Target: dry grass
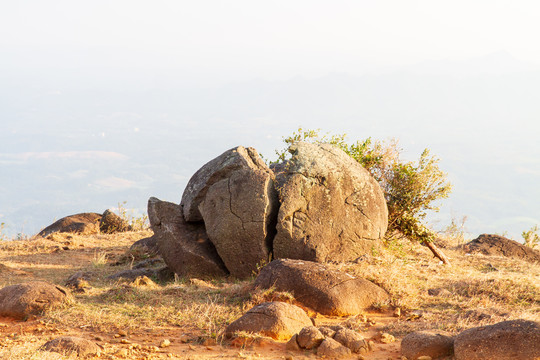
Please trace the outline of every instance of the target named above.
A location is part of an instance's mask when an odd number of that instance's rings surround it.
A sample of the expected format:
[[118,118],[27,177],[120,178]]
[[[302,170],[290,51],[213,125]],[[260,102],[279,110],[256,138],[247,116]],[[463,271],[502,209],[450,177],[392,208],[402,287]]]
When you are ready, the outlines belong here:
[[[76,303],[67,308],[49,312],[37,321],[18,323],[0,319],[0,359],[66,359],[70,357],[36,351],[46,340],[65,334],[80,336],[90,339],[100,338],[105,358],[115,359],[117,351],[124,348],[129,350],[129,358],[210,358],[201,353],[207,350],[200,343],[209,338],[220,340],[220,334],[225,326],[251,307],[261,302],[275,300],[295,303],[292,294],[271,290],[254,292],[251,281],[238,282],[233,279],[219,279],[211,281],[179,278],[168,283],[151,282],[133,283],[108,279],[109,275],[132,267],[134,263],[149,256],[128,250],[132,242],[152,234],[148,231],[108,235],[84,236],[57,234],[45,239],[0,242],[0,264],[7,266],[0,269],[0,286],[40,279],[63,285],[68,277],[79,270],[94,274],[88,282],[92,288],[83,293],[75,293]],[[445,249],[452,262],[451,266],[440,265],[425,247],[403,242],[375,255],[365,256],[356,263],[331,265],[366,278],[382,286],[392,295],[392,305],[402,309],[403,317],[386,321],[381,329],[399,337],[413,330],[438,328],[455,333],[469,327],[518,318],[540,320],[540,266],[505,258],[466,255],[456,250]],[[223,358],[256,358],[255,352],[247,349],[222,348]],[[164,337],[171,339],[173,347],[157,351],[153,347]],[[122,344],[115,336],[121,331],[128,332],[130,344]],[[178,339],[186,335],[193,346],[202,346],[194,352]],[[129,348],[133,343],[141,344],[139,348]],[[357,318],[350,318],[348,322],[356,322]],[[365,321],[361,321],[360,327],[366,327]]]

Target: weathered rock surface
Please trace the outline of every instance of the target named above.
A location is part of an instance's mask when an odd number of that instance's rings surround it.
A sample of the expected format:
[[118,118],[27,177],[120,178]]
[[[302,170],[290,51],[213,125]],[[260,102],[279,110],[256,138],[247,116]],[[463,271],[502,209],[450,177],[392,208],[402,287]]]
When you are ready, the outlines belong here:
[[338,342],[344,346],[348,348],[354,353],[359,353],[364,352],[364,353],[368,351],[368,344],[364,339],[362,335],[355,331],[350,329],[341,329],[336,332],[333,338]]
[[407,335],[402,339],[401,346],[401,353],[408,359],[414,360],[422,356],[428,356],[434,359],[452,355],[454,351],[454,338],[448,334],[443,332],[423,331],[417,331],[419,332],[414,332]]
[[0,289],[0,316],[11,317],[17,319],[24,319],[32,315],[39,315],[48,310],[59,307],[65,304],[70,303],[73,299],[69,291],[59,286],[42,281],[36,281],[8,286]]
[[79,214],[71,215],[60,219],[42,230],[38,234],[38,236],[45,237],[52,233],[57,232],[75,233],[84,235],[95,234],[99,233],[99,225],[102,215],[97,213],[81,213]]
[[203,221],[203,217],[199,210],[199,205],[204,199],[209,188],[214,184],[229,177],[232,172],[243,169],[263,169],[267,168],[255,149],[240,146],[226,151],[222,154],[204,165],[192,176],[187,185],[182,196],[181,205],[183,209],[183,214],[186,221],[191,222]]
[[351,350],[341,344],[335,340],[331,338],[326,338],[317,349],[317,355],[321,357],[325,357],[335,359],[342,358],[351,355]]
[[136,269],[129,269],[123,270],[109,276],[107,278],[115,280],[120,279],[124,279],[133,280],[137,278],[142,276],[151,277],[155,276],[156,272],[156,269],[146,268],[140,268]]
[[158,240],[159,251],[165,262],[172,271],[179,275],[208,277],[211,276],[224,276],[228,273],[214,246],[208,238],[203,223],[188,223],[184,220],[180,206],[169,202],[165,202],[153,197],[148,200],[148,214],[150,223],[153,231]]
[[319,346],[325,338],[323,334],[319,330],[319,329],[314,326],[308,326],[303,328],[296,336],[296,340],[300,348],[308,350],[313,349]]
[[514,320],[501,322],[490,326],[485,326],[473,328],[464,331],[457,335],[454,342],[454,354],[456,360],[475,360],[486,359],[509,360],[514,359],[527,360],[540,359],[540,322],[521,320]]
[[469,253],[480,253],[485,255],[510,257],[525,260],[531,262],[540,262],[540,251],[533,249],[515,241],[503,237],[498,235],[486,234],[482,234],[477,238],[468,243],[463,246],[463,250]]
[[297,301],[310,308],[322,314],[335,316],[358,315],[375,303],[383,303],[389,301],[389,295],[385,290],[367,280],[354,277],[346,273],[331,269],[327,266],[322,264],[303,260],[279,259],[273,261],[262,269],[255,281],[255,286],[262,288],[274,288],[279,291],[287,291],[292,293]]
[[140,248],[147,252],[151,254],[159,254],[158,239],[155,235],[150,237],[144,238],[139,240],[135,242],[131,245],[130,249],[133,250],[137,248]]
[[255,306],[238,319],[233,322],[227,327],[225,332],[228,337],[239,331],[244,331],[252,333],[257,333],[271,337],[277,340],[287,340],[299,332],[302,328],[313,325],[311,321],[304,310],[294,305],[281,302],[268,302]]
[[99,226],[100,232],[106,234],[111,234],[121,232],[131,231],[132,228],[127,221],[121,218],[121,217],[110,210],[106,210],[103,214],[100,221]]
[[328,144],[312,144],[299,142],[289,147],[292,157],[285,165],[275,168],[282,170],[276,174],[281,203],[277,223],[277,234],[273,242],[274,258],[284,258],[301,259],[320,262],[353,260],[379,246],[388,226],[388,212],[382,190],[374,178],[357,162],[340,149]]
[[241,169],[229,173],[227,177],[215,183],[209,187],[199,206],[209,238],[215,246],[219,255],[232,275],[241,278],[249,277],[261,262],[268,261],[272,246],[272,240],[275,234],[275,219],[279,205],[273,179],[273,175],[268,168],[251,168]]
[[82,338],[70,336],[63,336],[49,341],[39,348],[40,350],[52,352],[56,352],[65,355],[69,355],[75,353],[80,357],[83,357],[91,355],[96,355],[101,353],[100,347],[95,343],[89,340]]

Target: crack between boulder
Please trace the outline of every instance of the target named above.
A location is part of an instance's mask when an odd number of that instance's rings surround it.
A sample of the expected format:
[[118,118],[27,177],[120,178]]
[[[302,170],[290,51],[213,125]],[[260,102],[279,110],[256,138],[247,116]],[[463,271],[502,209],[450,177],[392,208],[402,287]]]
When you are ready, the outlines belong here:
[[229,197],[229,209],[231,213],[232,214],[240,220],[242,228],[245,232],[244,222],[240,216],[239,216],[233,211],[232,206],[232,191],[231,193],[230,183],[231,179],[230,176],[227,182]]

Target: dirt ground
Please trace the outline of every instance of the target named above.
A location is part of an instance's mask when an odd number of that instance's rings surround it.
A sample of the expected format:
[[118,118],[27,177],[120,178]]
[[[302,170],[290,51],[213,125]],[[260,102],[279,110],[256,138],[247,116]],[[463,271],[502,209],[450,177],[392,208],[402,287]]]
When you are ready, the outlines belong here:
[[[73,291],[76,302],[72,306],[48,312],[41,316],[21,321],[0,317],[0,359],[74,359],[75,355],[61,355],[37,350],[48,340],[64,335],[77,336],[96,342],[103,350],[99,358],[114,359],[218,359],[305,359],[318,357],[313,351],[292,352],[285,349],[285,343],[258,336],[233,339],[226,339],[219,335],[226,325],[238,317],[254,304],[253,295],[249,293],[251,280],[242,282],[234,279],[199,281],[177,278],[168,282],[147,284],[143,286],[124,281],[112,280],[107,277],[121,270],[130,269],[136,262],[146,259],[148,255],[127,251],[134,241],[152,235],[149,231],[119,234],[84,236],[55,233],[47,238],[1,242],[0,247],[0,286],[42,279],[63,286],[67,278],[78,271],[92,272],[88,288],[81,292]],[[379,360],[400,359],[400,340],[410,329],[423,328],[436,321],[426,315],[423,320],[406,314],[414,314],[412,304],[408,309],[405,295],[391,294],[396,297],[403,297],[403,313],[401,317],[394,316],[395,305],[367,312],[361,316],[347,318],[327,317],[311,313],[317,325],[328,324],[348,324],[357,330],[368,340],[372,341],[372,351],[364,355],[353,354],[350,358]],[[479,307],[470,300],[452,305],[449,301],[428,304],[443,322],[436,326],[443,328],[456,325],[453,319],[464,320],[454,314],[469,306]],[[530,295],[521,300],[522,312],[505,318],[517,317],[524,314],[530,318],[538,317],[538,284],[532,287],[527,283]],[[428,258],[416,265],[420,280],[425,278],[423,271],[431,274],[444,272],[433,259]],[[485,276],[486,268],[482,262],[474,265]],[[504,263],[499,264],[488,258],[490,266],[503,269]],[[381,333],[392,333],[388,341],[381,340]],[[500,318],[493,316],[489,321],[494,322]],[[416,282],[415,287],[428,287]],[[462,328],[474,325],[463,323]],[[393,274],[403,270],[389,270]],[[383,272],[380,278],[389,278]],[[409,259],[402,264],[409,266]],[[398,264],[394,258],[390,264]],[[538,275],[532,275],[533,283]],[[411,299],[419,297],[412,293]]]

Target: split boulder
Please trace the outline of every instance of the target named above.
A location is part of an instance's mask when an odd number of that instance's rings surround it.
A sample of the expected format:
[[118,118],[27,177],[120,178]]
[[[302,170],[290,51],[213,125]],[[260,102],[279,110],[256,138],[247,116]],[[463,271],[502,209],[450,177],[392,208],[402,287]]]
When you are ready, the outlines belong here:
[[255,286],[266,289],[273,287],[277,290],[291,292],[298,302],[324,315],[343,316],[360,314],[375,303],[383,303],[389,301],[389,295],[385,290],[367,280],[354,277],[347,273],[331,269],[326,265],[309,261],[285,259],[279,259],[273,261],[262,269],[255,281]]

